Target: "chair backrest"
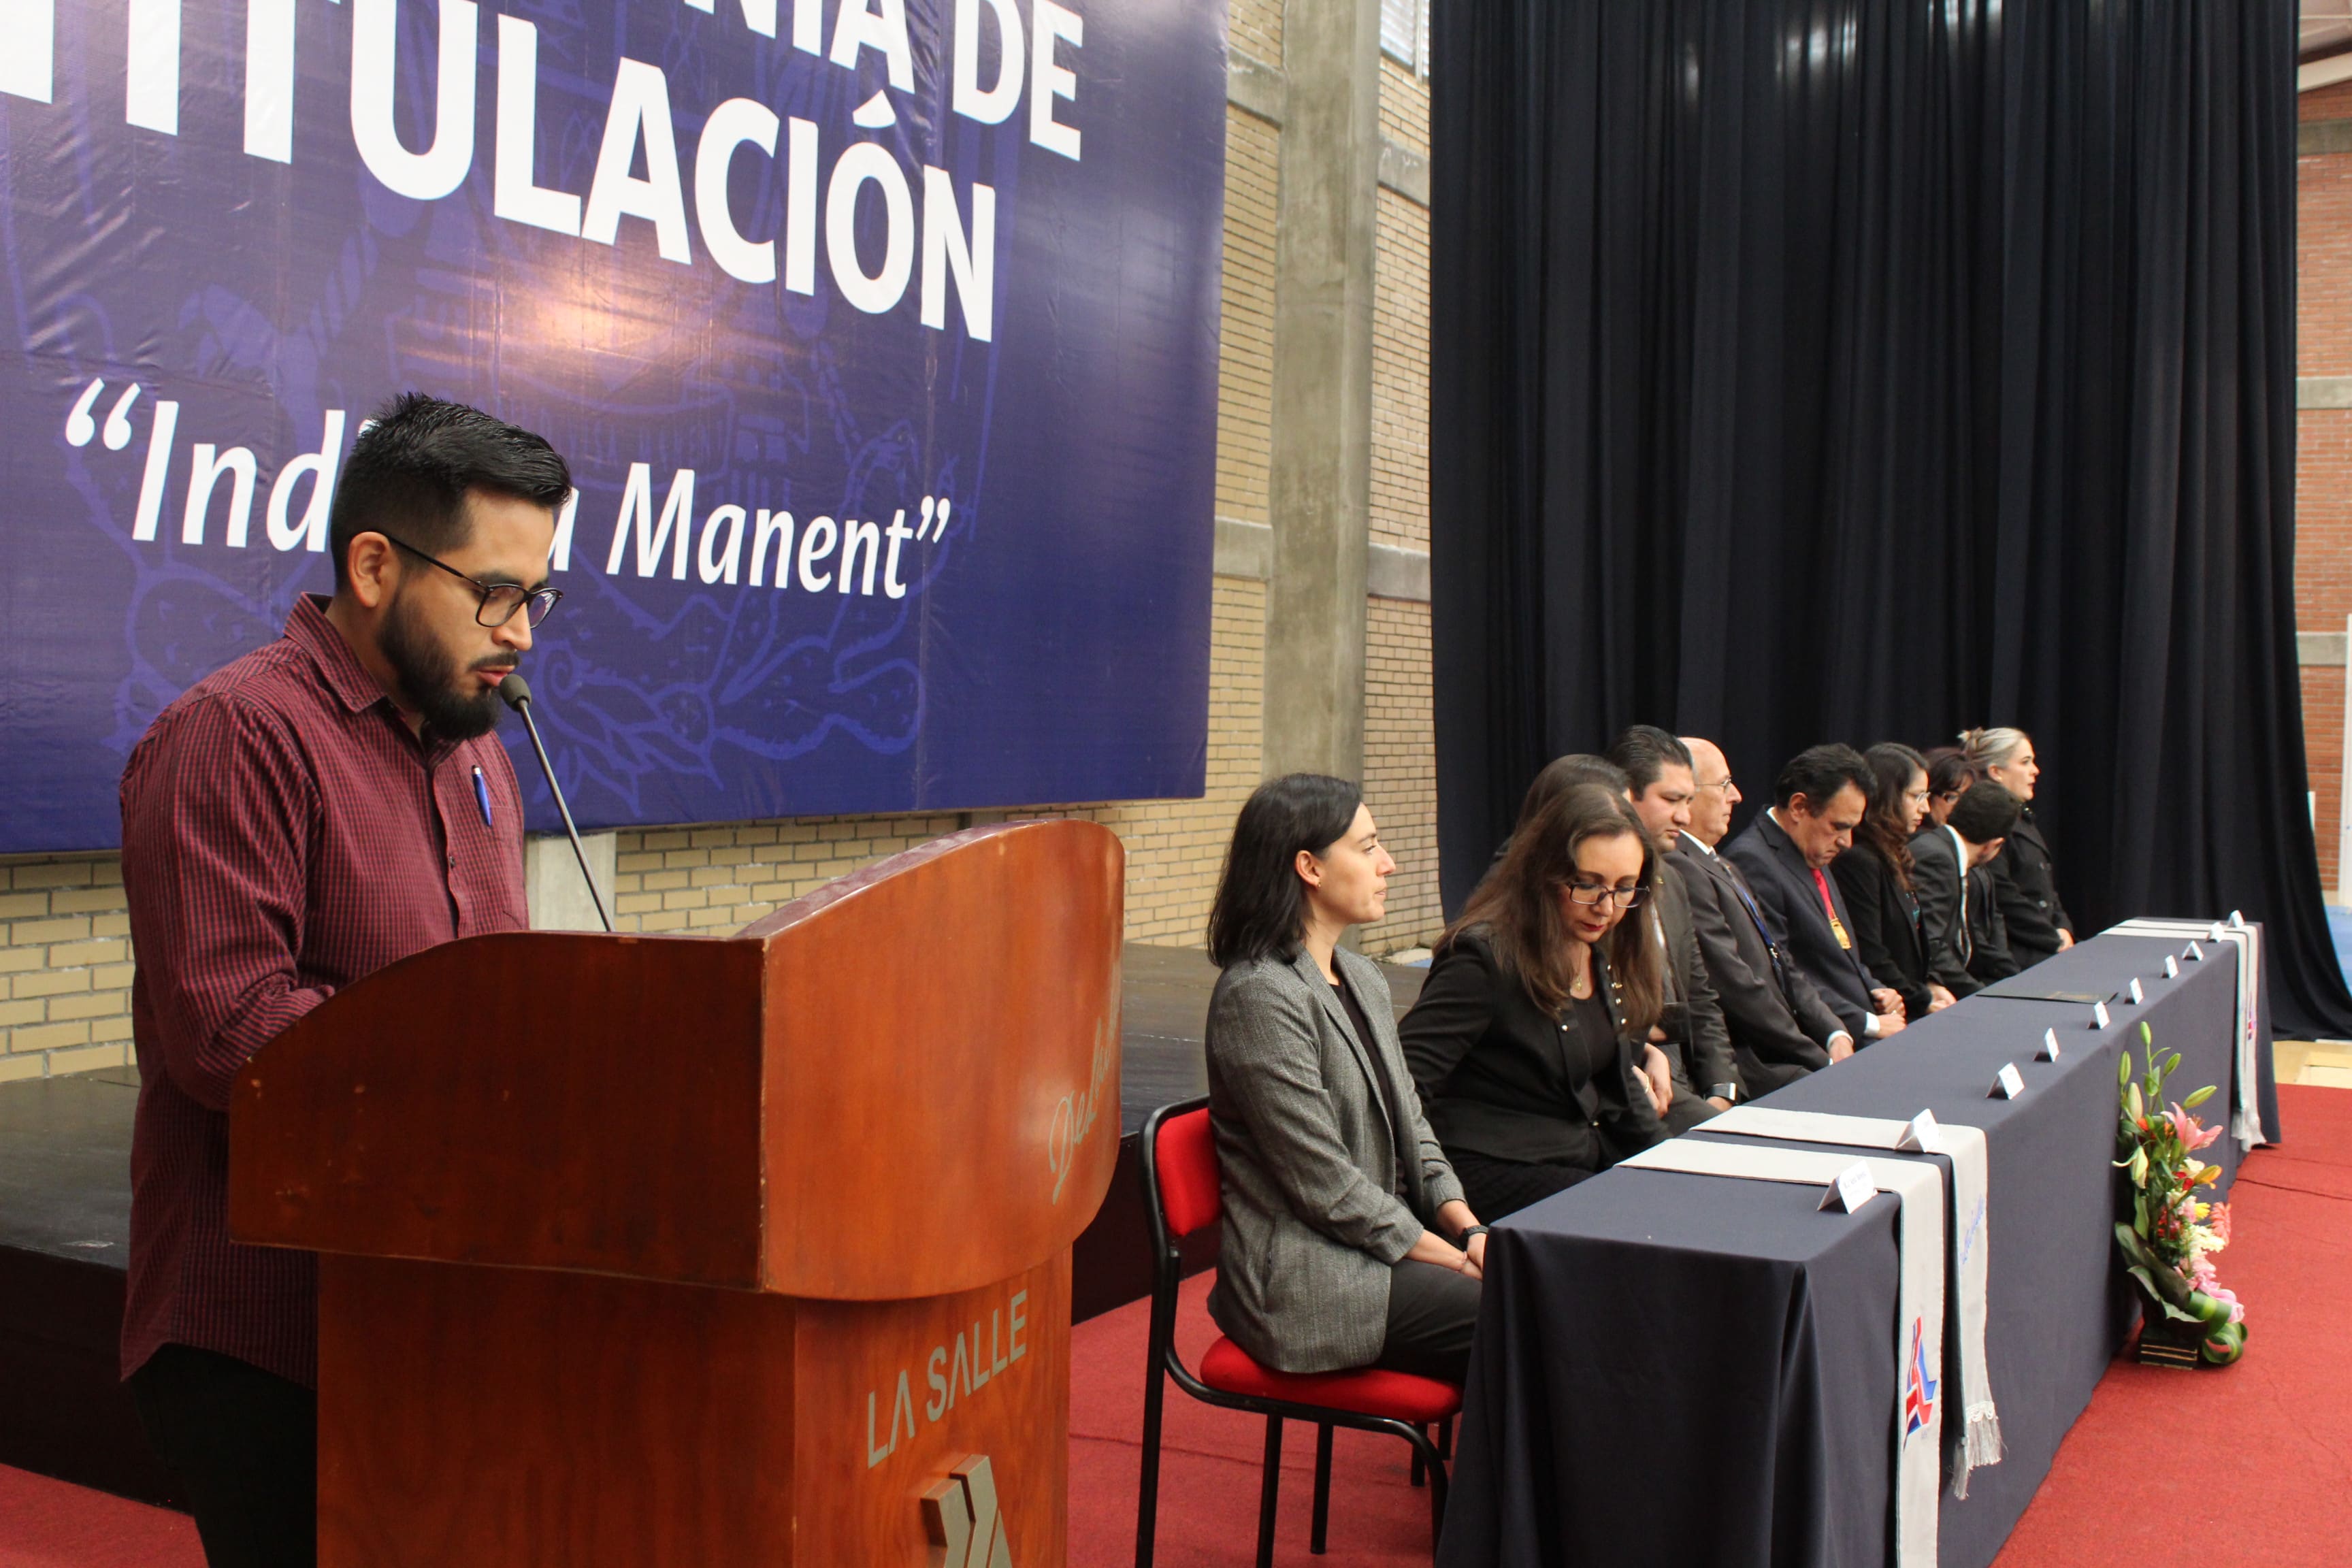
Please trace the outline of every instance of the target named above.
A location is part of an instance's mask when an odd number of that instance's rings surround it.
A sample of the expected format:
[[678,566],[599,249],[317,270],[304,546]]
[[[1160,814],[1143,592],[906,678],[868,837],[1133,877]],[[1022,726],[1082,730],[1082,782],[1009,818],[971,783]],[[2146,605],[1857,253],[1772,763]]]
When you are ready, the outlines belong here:
[[1153,1156],[1159,1204],[1169,1233],[1173,1238],[1190,1236],[1216,1222],[1222,1215],[1222,1196],[1218,1163],[1206,1106],[1160,1120]]

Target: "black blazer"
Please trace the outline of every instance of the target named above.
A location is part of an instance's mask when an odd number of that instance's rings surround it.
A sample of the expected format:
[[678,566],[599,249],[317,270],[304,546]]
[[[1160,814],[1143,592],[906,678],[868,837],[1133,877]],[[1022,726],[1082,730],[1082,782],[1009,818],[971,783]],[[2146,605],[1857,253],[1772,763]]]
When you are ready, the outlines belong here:
[[1876,984],[1896,991],[1903,998],[1908,1017],[1915,1020],[1927,1015],[1930,1001],[1927,984],[1948,984],[1931,973],[1917,898],[1875,846],[1858,839],[1832,863],[1831,872],[1852,919],[1851,931],[1863,963]]
[[1705,1100],[1716,1085],[1739,1082],[1729,1032],[1698,945],[1688,895],[1679,876],[1662,862],[1649,909],[1654,934],[1660,938],[1664,957],[1665,1003],[1659,1026],[1675,1078],[1675,1099],[1667,1116],[1668,1130],[1677,1133],[1717,1113]]
[[[1994,981],[2019,972],[2009,948],[1993,879],[1987,868],[1969,869],[1964,885],[1958,869],[1960,855],[1950,831],[1929,825],[1911,840],[1915,877],[1932,974],[1957,995],[1968,995]],[[1962,886],[1966,888],[1966,920],[1958,920]]]
[[1507,1160],[1563,1163],[1595,1172],[1662,1140],[1665,1134],[1637,1074],[1638,1047],[1622,1037],[1618,993],[1600,952],[1593,954],[1595,983],[1617,1034],[1615,1103],[1605,1100],[1585,1071],[1585,1056],[1563,1019],[1543,1011],[1518,979],[1500,964],[1481,931],[1461,932],[1434,960],[1416,1003],[1398,1026],[1403,1052],[1432,1126],[1444,1147]]
[[1844,1026],[1738,895],[1747,884],[1738,869],[1685,835],[1679,849],[1665,858],[1670,872],[1678,877],[1688,899],[1696,938],[1729,1033],[1744,1093],[1752,1099],[1828,1065],[1827,1042]]
[[2005,927],[2010,951],[2021,969],[2059,952],[2059,932],[2074,930],[2054,886],[2054,867],[2048,845],[2027,805],[2008,836],[2001,852],[1987,868],[1992,873],[2000,911]]
[[[1860,1046],[1867,1038],[1865,1020],[1877,1011],[1869,994],[1874,983],[1857,952],[1838,943],[1811,870],[1795,844],[1767,813],[1762,813],[1722,851],[1744,871],[1775,935]],[[1854,923],[1833,879],[1828,886],[1840,920],[1851,939]]]

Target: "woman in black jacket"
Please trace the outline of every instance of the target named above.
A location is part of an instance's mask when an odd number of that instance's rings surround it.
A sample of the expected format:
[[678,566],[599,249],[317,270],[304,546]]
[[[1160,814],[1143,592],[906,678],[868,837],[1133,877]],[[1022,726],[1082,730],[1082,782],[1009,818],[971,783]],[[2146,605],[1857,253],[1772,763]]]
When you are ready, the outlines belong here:
[[1874,745],[1865,754],[1875,780],[1872,797],[1852,843],[1831,865],[1853,919],[1857,952],[1877,984],[1900,994],[1907,1017],[1914,1020],[1954,1004],[1955,994],[1934,977],[1913,879],[1909,840],[1927,816],[1930,795],[1928,773],[1922,756],[1908,746],[1890,742]]
[[1968,760],[1979,777],[2006,788],[2022,805],[2018,820],[2006,837],[2003,848],[1990,867],[2010,952],[2021,969],[2074,945],[2073,923],[2057,894],[2051,850],[2034,817],[2032,807],[2040,769],[2031,738],[2022,731],[2006,727],[1969,730],[1960,736]]
[[1623,917],[1654,889],[1655,848],[1622,796],[1590,784],[1570,787],[1516,830],[1509,849],[1440,940],[1428,980],[1400,1029],[1404,1054],[1436,1134],[1473,1209],[1492,1220],[1556,1193],[1663,1139],[1666,1134],[1636,1042],[1660,1016],[1664,984],[1661,954],[1647,922]]

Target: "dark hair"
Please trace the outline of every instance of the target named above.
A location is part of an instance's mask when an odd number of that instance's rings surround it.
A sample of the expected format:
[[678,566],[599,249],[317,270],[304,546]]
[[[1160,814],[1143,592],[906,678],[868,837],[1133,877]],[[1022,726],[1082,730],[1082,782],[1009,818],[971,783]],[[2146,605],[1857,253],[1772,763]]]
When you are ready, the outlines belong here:
[[1931,794],[1939,797],[1947,793],[1964,792],[1979,777],[1961,749],[1953,745],[1934,748],[1925,754]]
[[1819,812],[1849,783],[1867,800],[1873,792],[1874,781],[1869,763],[1849,745],[1828,743],[1807,748],[1785,763],[1775,781],[1774,805],[1784,808],[1801,794],[1812,810]]
[[2020,816],[2021,804],[2018,797],[1998,784],[1982,782],[1972,784],[1953,806],[1946,825],[1971,844],[1981,845],[2007,837]]
[[1363,800],[1358,784],[1326,775],[1300,773],[1265,782],[1251,794],[1237,816],[1208,923],[1207,941],[1210,958],[1221,968],[1258,958],[1294,956],[1305,931],[1307,911],[1307,885],[1296,870],[1296,856],[1302,848],[1319,854],[1347,834]]
[[[1569,995],[1568,934],[1560,906],[1561,891],[1576,870],[1576,850],[1589,838],[1630,834],[1642,845],[1641,887],[1653,888],[1656,876],[1654,843],[1623,795],[1606,786],[1584,783],[1558,793],[1516,832],[1508,850],[1439,940],[1438,951],[1446,950],[1465,930],[1480,927],[1500,964],[1513,974],[1546,1014],[1556,1015]],[[1621,1028],[1637,1038],[1657,1021],[1662,1009],[1664,984],[1659,950],[1647,920],[1637,908],[1605,938],[1604,956],[1611,979],[1622,991]]]
[[1687,746],[1677,737],[1656,726],[1637,724],[1621,732],[1606,750],[1606,759],[1623,771],[1632,795],[1638,798],[1657,782],[1666,765],[1677,765],[1693,770],[1693,757]]
[[362,430],[343,468],[331,505],[329,530],[338,593],[349,587],[349,546],[361,532],[380,531],[425,553],[438,555],[463,547],[470,531],[465,500],[474,489],[530,501],[554,510],[573,488],[567,464],[545,439],[473,407],[412,392],[394,399]]
[[1895,742],[1882,742],[1870,748],[1864,755],[1875,781],[1857,837],[1875,849],[1893,869],[1906,890],[1913,889],[1912,860],[1907,846],[1906,798],[1913,773],[1925,772],[1925,760],[1911,747]]
[[1587,753],[1570,753],[1555,759],[1536,774],[1524,798],[1514,833],[1528,827],[1545,808],[1570,789],[1582,785],[1597,786],[1623,795],[1631,787],[1623,770],[1604,757]]

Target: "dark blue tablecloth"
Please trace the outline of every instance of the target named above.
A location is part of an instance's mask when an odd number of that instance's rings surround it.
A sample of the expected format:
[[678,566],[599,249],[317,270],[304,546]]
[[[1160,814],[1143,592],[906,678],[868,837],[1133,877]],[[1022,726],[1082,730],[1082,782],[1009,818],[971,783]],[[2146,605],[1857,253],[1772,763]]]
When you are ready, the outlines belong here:
[[[1517,1214],[1495,1228],[1440,1564],[1772,1564],[1866,1568],[1892,1563],[1896,1205],[1875,1201],[1853,1216],[1818,1212],[1819,1190],[1788,1184],[1620,1169]],[[2080,944],[2031,972],[2050,989],[2110,994],[2140,978],[2146,1004],[2110,1003],[2115,1027],[2095,1032],[2085,1005],[1974,997],[1760,1101],[1779,1108],[1906,1119],[1922,1110],[1987,1131],[1990,1249],[1987,1352],[2008,1452],[2002,1465],[1975,1471],[1966,1501],[1943,1494],[1938,1535],[1944,1568],[1976,1568],[1993,1560],[2137,1315],[2130,1282],[2115,1265],[2111,1227],[2125,1191],[2113,1160],[2118,1054],[2149,1023],[2159,1048],[2183,1054],[2175,1090],[2221,1086],[2200,1114],[2227,1127],[2234,1058],[2235,963],[2227,949],[2165,981],[2160,968],[2181,942],[2111,935]],[[1997,1071],[2013,1061],[2028,1085],[2020,1100],[1986,1098]],[[2266,1021],[2261,1038],[2266,1125],[2277,1135]],[[2061,1062],[2032,1061],[2044,1029],[2057,1028]],[[2233,1180],[2239,1151],[2226,1135],[2210,1151]]]

